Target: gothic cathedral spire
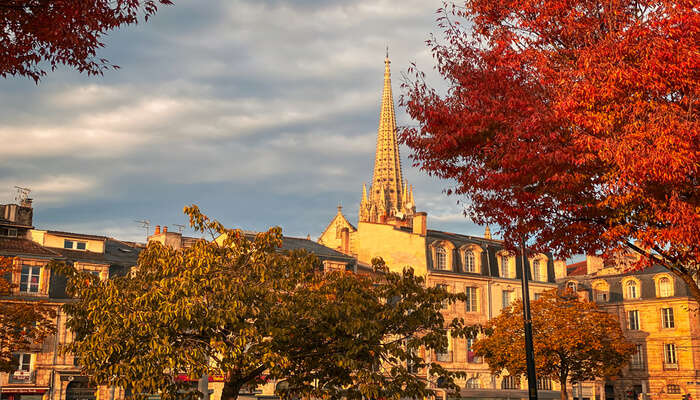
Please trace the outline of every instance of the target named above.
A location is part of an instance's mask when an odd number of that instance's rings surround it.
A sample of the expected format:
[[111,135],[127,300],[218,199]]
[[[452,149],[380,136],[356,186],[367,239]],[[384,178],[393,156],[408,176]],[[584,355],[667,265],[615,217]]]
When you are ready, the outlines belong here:
[[360,206],[359,220],[367,222],[383,222],[391,218],[402,219],[416,211],[412,200],[405,191],[407,186],[403,180],[396,130],[396,123],[391,83],[390,62],[387,49],[385,61],[384,82],[377,139],[374,169],[372,183],[367,197],[363,194],[363,199]]

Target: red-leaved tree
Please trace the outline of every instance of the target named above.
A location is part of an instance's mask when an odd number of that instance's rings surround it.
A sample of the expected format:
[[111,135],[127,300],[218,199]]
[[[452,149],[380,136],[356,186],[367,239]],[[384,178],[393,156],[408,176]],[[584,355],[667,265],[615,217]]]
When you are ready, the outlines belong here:
[[46,74],[46,68],[54,69],[61,64],[69,66],[89,75],[100,75],[107,69],[116,67],[103,58],[99,58],[96,53],[99,48],[103,46],[102,38],[104,34],[123,25],[136,24],[141,15],[146,20],[156,12],[159,4],[171,4],[171,0],[0,0],[0,76],[17,75],[31,78],[38,82],[40,78]]
[[554,251],[559,257],[584,252],[606,252],[627,247],[643,256],[638,268],[653,261],[666,267],[689,285],[692,295],[700,302],[698,279],[700,260],[700,134],[698,120],[700,89],[700,14],[693,0],[468,0],[464,6],[447,5],[439,11],[439,22],[445,39],[432,37],[427,43],[449,88],[443,95],[424,81],[424,74],[412,65],[401,102],[419,126],[403,128],[401,138],[412,150],[414,163],[430,174],[456,182],[447,192],[468,197],[466,213],[478,223],[498,224],[510,246],[528,237],[534,249]]

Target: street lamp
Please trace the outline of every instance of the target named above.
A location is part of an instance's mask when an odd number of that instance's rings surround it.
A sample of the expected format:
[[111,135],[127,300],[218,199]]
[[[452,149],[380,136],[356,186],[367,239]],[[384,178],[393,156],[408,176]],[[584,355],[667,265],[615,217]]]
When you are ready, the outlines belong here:
[[527,258],[525,246],[525,239],[523,235],[521,238],[521,279],[523,311],[525,343],[527,372],[529,400],[538,400],[536,375],[534,361],[534,352],[532,332],[532,322],[530,310],[530,303],[527,268]]

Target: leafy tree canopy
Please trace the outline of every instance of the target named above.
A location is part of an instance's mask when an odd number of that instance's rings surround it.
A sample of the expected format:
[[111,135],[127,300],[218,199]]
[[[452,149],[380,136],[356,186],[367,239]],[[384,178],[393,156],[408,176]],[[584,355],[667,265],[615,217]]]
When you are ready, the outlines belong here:
[[[562,294],[553,289],[531,303],[535,365],[537,377],[551,378],[561,383],[561,400],[567,400],[566,381],[579,382],[616,375],[629,360],[635,349],[624,337],[619,322],[616,317],[597,308],[595,302],[581,301],[572,293]],[[499,316],[489,321],[485,327],[485,336],[474,343],[475,354],[484,357],[493,372],[499,374],[505,370],[512,375],[517,376],[526,374],[526,357],[524,347],[524,335],[522,301],[518,300],[509,307],[503,310]]]
[[466,212],[478,223],[498,224],[510,246],[524,236],[535,241],[530,246],[543,252],[552,251],[562,258],[577,253],[611,252],[627,245],[643,256],[640,268],[651,262],[660,263],[686,282],[696,300],[700,301],[700,290],[697,284],[700,262],[700,145],[699,113],[700,17],[695,0],[614,0],[610,1],[564,0],[469,0],[462,6],[445,6],[438,21],[446,37],[428,40],[440,73],[450,87],[444,95],[425,83],[424,74],[413,65],[402,103],[419,126],[403,129],[401,139],[412,149],[414,162],[427,172],[456,182],[448,192],[468,196]]
[[140,15],[147,19],[155,13],[159,4],[171,4],[171,0],[0,0],[0,24],[3,28],[0,32],[0,76],[17,75],[31,78],[38,82],[46,73],[45,68],[50,67],[53,71],[60,63],[91,75],[99,75],[112,66],[106,59],[97,57],[96,51],[105,45],[101,40],[106,33],[123,25],[136,24]]
[[20,272],[14,260],[8,257],[0,257],[0,372],[11,372],[17,369],[17,360],[16,353],[29,352],[33,345],[39,344],[48,336],[55,333],[55,325],[53,321],[55,311],[42,302],[29,302],[10,297],[18,285],[12,283],[12,275]]
[[[68,291],[79,300],[66,306],[67,325],[75,334],[75,340],[64,349],[76,355],[84,372],[99,383],[131,388],[132,394],[160,393],[163,399],[172,399],[186,391],[186,385],[174,378],[181,373],[195,379],[205,374],[224,377],[223,399],[235,399],[242,387],[268,379],[287,379],[287,388],[278,394],[284,397],[312,396],[320,398],[391,398],[420,397],[431,393],[423,372],[419,377],[415,372],[426,367],[420,350],[428,349],[445,350],[447,345],[446,329],[454,335],[465,335],[471,330],[459,320],[446,322],[440,312],[443,303],[463,299],[463,295],[450,294],[439,288],[426,288],[424,280],[407,268],[401,273],[390,273],[379,259],[375,260],[376,274],[368,276],[342,272],[321,272],[321,262],[313,255],[302,251],[281,252],[281,229],[273,228],[250,239],[239,230],[227,229],[192,206],[184,208],[194,228],[219,240],[199,241],[190,248],[176,249],[153,242],[140,254],[138,264],[129,275],[103,281],[60,264],[51,267],[69,276]],[[454,389],[454,378],[461,375],[431,364],[430,372]]]

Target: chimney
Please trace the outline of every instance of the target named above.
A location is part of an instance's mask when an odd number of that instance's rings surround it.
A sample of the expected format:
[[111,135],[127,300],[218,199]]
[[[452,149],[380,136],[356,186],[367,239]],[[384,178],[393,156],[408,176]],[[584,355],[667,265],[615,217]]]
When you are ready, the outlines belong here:
[[155,228],[154,235],[159,235],[160,233],[160,225],[156,225]]
[[344,254],[349,254],[349,229],[346,227],[341,229],[341,252],[346,253]]
[[167,226],[163,226],[163,232],[164,234],[168,232],[168,228]]
[[418,235],[425,236],[427,233],[426,220],[427,222],[427,212],[416,212],[413,217],[413,233]]

